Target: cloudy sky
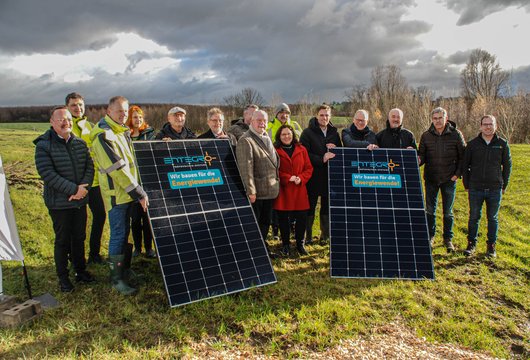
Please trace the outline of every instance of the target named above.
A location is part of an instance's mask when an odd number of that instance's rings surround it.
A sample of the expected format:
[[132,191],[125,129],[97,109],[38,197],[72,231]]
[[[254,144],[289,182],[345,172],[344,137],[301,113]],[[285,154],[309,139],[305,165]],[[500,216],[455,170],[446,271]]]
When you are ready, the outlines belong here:
[[77,91],[84,95],[87,103],[104,103],[113,95],[124,95],[134,102],[193,103],[221,103],[223,98],[247,87],[256,88],[268,100],[292,102],[307,98],[323,101],[344,101],[344,91],[356,84],[369,84],[372,69],[379,65],[398,64],[411,86],[427,86],[438,95],[454,96],[459,94],[459,73],[473,48],[481,48],[495,55],[503,69],[512,71],[512,86],[530,91],[530,49],[527,44],[530,33],[530,2],[526,0],[273,0],[199,0],[189,1],[167,0],[93,0],[89,1],[45,0],[0,0],[0,106],[60,104],[68,92]]

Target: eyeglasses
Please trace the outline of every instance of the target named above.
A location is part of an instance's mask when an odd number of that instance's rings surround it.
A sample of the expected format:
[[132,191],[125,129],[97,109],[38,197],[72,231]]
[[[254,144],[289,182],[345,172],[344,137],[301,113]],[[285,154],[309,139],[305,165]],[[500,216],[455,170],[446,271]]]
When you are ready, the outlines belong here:
[[357,118],[353,120],[356,120],[354,121],[362,122],[366,122],[366,119],[359,119]]
[[436,120],[437,121],[442,120],[445,118],[443,117],[433,117],[432,120]]
[[67,122],[71,122],[74,121],[70,118],[62,118],[61,119],[57,119],[53,120],[59,123]]
[[482,126],[487,127],[492,127],[495,125],[492,123],[482,123]]

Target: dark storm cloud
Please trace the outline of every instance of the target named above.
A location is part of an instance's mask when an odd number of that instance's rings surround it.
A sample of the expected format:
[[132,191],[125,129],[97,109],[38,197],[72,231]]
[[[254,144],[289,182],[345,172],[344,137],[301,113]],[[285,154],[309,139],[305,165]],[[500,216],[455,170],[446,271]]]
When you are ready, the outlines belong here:
[[448,8],[460,15],[457,25],[467,25],[481,20],[488,15],[501,11],[508,7],[513,6],[524,8],[528,13],[530,10],[530,3],[526,0],[472,0],[474,1],[466,0],[444,0]]
[[[73,54],[81,51],[102,49],[116,42],[118,33],[134,33],[168,48],[171,54],[151,54],[141,49],[128,56],[129,66],[117,75],[98,70],[91,74],[91,80],[74,83],[63,83],[52,74],[45,80],[0,69],[1,80],[21,88],[23,92],[0,88],[0,105],[55,102],[73,89],[84,93],[95,102],[104,102],[112,94],[124,94],[139,101],[206,103],[214,103],[245,87],[257,88],[265,98],[275,97],[290,103],[312,94],[326,101],[343,99],[344,91],[355,84],[369,83],[371,70],[378,65],[394,64],[402,68],[410,84],[443,84],[443,88],[458,87],[458,80],[451,65],[462,63],[465,51],[445,59],[437,58],[436,53],[424,49],[415,36],[430,31],[431,25],[423,21],[402,20],[416,1],[360,0],[311,0],[227,1],[198,0],[187,2],[168,0],[128,0],[73,2],[62,0],[33,1],[25,0],[3,0],[0,7],[0,60],[17,54],[50,53]],[[135,73],[142,61],[163,57],[170,56],[179,63],[149,76]],[[460,2],[448,0],[448,6],[459,10]],[[416,59],[416,65],[406,65]]]

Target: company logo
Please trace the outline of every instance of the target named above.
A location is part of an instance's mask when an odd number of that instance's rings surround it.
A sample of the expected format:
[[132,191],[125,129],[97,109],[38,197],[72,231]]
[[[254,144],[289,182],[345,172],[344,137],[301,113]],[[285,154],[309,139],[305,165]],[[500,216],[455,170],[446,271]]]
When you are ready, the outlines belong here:
[[210,167],[212,161],[217,159],[217,157],[211,156],[206,151],[204,155],[192,156],[169,157],[163,158],[164,164],[168,165],[183,164],[202,164],[206,163]]
[[360,169],[381,170],[389,170],[393,172],[395,168],[401,166],[397,163],[394,163],[392,159],[391,159],[387,162],[373,162],[367,161],[352,161],[351,164],[352,167],[356,167]]

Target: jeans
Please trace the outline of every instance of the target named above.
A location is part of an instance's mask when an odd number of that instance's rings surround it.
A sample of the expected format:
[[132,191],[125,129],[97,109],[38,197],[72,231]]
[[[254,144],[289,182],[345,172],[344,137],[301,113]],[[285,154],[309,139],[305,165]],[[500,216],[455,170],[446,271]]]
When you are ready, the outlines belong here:
[[468,241],[476,243],[477,239],[479,225],[481,217],[483,203],[486,202],[487,226],[487,239],[488,244],[495,244],[497,239],[498,227],[498,214],[502,197],[502,189],[469,189],[468,193],[469,203]]
[[49,212],[52,221],[55,234],[54,251],[54,257],[57,276],[60,278],[68,277],[68,256],[70,255],[73,266],[76,273],[81,273],[85,271],[86,263],[85,265],[84,243],[86,235],[86,224],[87,220],[86,205],[79,208],[66,209],[58,210],[50,209]]
[[452,240],[453,236],[453,228],[454,220],[453,209],[456,187],[456,182],[450,180],[441,184],[437,184],[429,181],[425,181],[425,191],[426,213],[429,235],[432,239],[436,232],[436,212],[438,192],[441,192],[443,212],[443,238],[445,239]]
[[133,203],[131,201],[130,203],[122,204],[114,206],[108,213],[110,229],[110,235],[108,251],[110,256],[116,255],[120,255],[124,253],[124,246],[127,242],[130,228],[130,216],[131,208]]
[[89,207],[92,213],[92,222],[89,245],[89,257],[95,257],[100,255],[100,251],[101,239],[106,218],[106,214],[103,200],[101,194],[100,187],[99,186],[93,187],[89,190]]
[[134,242],[135,250],[141,253],[142,245],[142,236],[143,238],[144,245],[146,252],[152,250],[152,235],[151,228],[147,212],[144,212],[143,208],[139,202],[134,202],[131,209],[131,228]]

